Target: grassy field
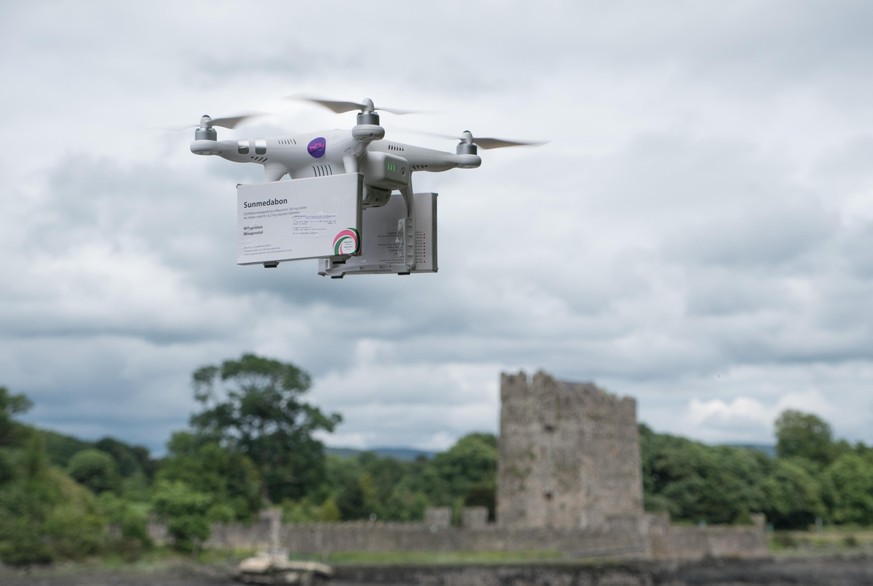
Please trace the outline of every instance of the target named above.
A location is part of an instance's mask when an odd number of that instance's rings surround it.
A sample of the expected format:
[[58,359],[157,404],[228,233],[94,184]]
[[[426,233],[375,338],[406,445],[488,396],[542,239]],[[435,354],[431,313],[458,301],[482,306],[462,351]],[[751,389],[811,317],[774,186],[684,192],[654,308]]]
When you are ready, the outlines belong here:
[[873,528],[828,528],[808,531],[776,531],[770,534],[769,549],[775,555],[832,555],[842,554],[873,555]]
[[510,552],[486,551],[484,552],[387,552],[379,553],[357,552],[338,552],[327,557],[327,563],[339,565],[343,564],[416,565],[454,565],[463,564],[478,565],[528,563],[555,561],[565,559],[560,552],[548,551]]
[[[332,564],[439,565],[476,564],[510,564],[560,561],[566,559],[559,551],[504,552],[487,551],[483,552],[387,552],[379,553],[357,552],[337,552],[320,559],[316,556],[292,556],[293,559],[313,559]],[[801,531],[775,531],[770,534],[768,548],[771,554],[778,557],[805,556],[855,555],[873,557],[873,528],[826,528],[817,530]]]

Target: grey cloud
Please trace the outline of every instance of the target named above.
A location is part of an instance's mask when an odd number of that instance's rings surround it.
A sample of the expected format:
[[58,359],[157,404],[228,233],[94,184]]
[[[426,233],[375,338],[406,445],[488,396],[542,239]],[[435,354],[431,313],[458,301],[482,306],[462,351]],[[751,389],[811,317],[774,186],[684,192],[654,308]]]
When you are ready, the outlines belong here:
[[[4,185],[0,269],[11,277],[0,286],[0,384],[31,395],[37,403],[31,420],[93,435],[101,431],[157,447],[185,423],[191,408],[189,377],[194,368],[252,351],[295,363],[314,374],[312,398],[347,416],[336,437],[364,444],[444,444],[472,429],[494,429],[498,371],[543,368],[560,377],[599,382],[621,394],[638,395],[642,411],[679,434],[706,434],[682,409],[692,399],[756,397],[767,409],[802,389],[832,386],[856,403],[869,374],[871,266],[869,138],[865,133],[869,40],[861,24],[869,9],[855,2],[824,6],[808,2],[673,7],[624,3],[473,4],[436,6],[426,19],[409,13],[407,5],[387,1],[361,13],[339,3],[247,7],[204,3],[143,8],[98,3],[45,27],[36,8],[5,9],[0,43],[22,57],[0,67],[18,85],[0,99],[8,113],[17,156],[0,164]],[[234,184],[262,180],[261,169],[189,154],[190,133],[148,133],[136,125],[250,108],[298,90],[357,100],[367,95],[403,107],[450,111],[413,120],[412,126],[553,141],[541,149],[487,151],[481,169],[418,177],[416,187],[440,192],[440,272],[432,275],[320,278],[314,262],[287,263],[274,270],[234,265]],[[310,123],[344,125],[350,121],[291,107],[222,136],[311,130]],[[834,403],[835,424],[860,432],[870,421]],[[88,14],[102,9],[119,25],[111,28]],[[379,31],[364,43],[355,35],[362,30]],[[451,140],[420,143],[452,150]],[[389,133],[402,124],[384,117]]]
[[843,257],[854,275],[869,282],[873,280],[873,220],[847,230],[840,246]]
[[742,274],[727,268],[714,266],[705,268],[693,274],[695,278],[686,284],[686,304],[688,315],[696,317],[729,317],[743,314],[756,314],[784,306],[790,294],[785,283]]
[[727,216],[718,216],[707,219],[706,224],[692,227],[668,240],[665,247],[667,254],[672,257],[683,257],[707,265],[726,266],[740,264],[765,268],[774,268],[797,262],[806,255],[814,253],[836,235],[839,226],[835,218],[816,206],[798,206],[792,203],[781,206],[763,202],[760,206],[750,207]]

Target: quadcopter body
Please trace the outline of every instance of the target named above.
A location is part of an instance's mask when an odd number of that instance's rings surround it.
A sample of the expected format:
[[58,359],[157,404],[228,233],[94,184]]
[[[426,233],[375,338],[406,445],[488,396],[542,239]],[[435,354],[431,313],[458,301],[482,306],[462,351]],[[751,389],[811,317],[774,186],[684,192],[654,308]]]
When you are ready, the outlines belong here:
[[285,136],[231,140],[196,139],[191,145],[191,152],[203,155],[216,155],[233,162],[262,164],[265,172],[265,182],[278,181],[286,177],[293,179],[328,176],[340,173],[362,173],[364,177],[365,193],[363,204],[367,207],[384,204],[390,192],[409,185],[413,171],[443,171],[455,168],[475,168],[481,164],[481,158],[475,154],[460,154],[440,151],[381,139],[385,132],[380,126],[357,125],[351,130],[334,130]]
[[363,173],[365,186],[364,207],[383,205],[393,190],[402,190],[410,185],[412,173],[420,171],[439,172],[455,168],[477,168],[482,163],[476,147],[491,148],[534,144],[490,138],[475,139],[470,131],[464,131],[454,153],[401,143],[384,139],[385,133],[372,100],[366,99],[359,103],[309,99],[338,113],[359,109],[356,125],[349,130],[334,130],[276,137],[218,141],[215,126],[232,128],[249,115],[214,119],[207,115],[202,116],[190,148],[193,153],[201,155],[216,155],[233,162],[262,164],[265,171],[265,182],[279,181],[286,177],[292,179],[327,176],[342,173]]

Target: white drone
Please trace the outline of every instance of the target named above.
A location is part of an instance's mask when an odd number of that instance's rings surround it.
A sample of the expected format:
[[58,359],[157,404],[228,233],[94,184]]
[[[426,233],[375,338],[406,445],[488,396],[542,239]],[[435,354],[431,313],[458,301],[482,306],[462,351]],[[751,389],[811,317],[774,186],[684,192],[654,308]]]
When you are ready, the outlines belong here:
[[[413,198],[411,176],[416,171],[440,172],[455,168],[478,168],[481,163],[477,146],[486,149],[542,144],[493,138],[475,138],[470,131],[464,131],[454,153],[425,148],[384,139],[385,132],[373,101],[368,98],[359,103],[311,98],[293,97],[323,106],[338,114],[358,110],[356,125],[349,130],[329,130],[286,136],[218,141],[216,127],[233,129],[241,122],[257,114],[218,118],[202,115],[189,150],[198,155],[216,155],[233,162],[263,164],[265,183],[278,182],[288,176],[291,180],[359,173],[363,179],[361,204],[363,208],[377,208],[386,204],[394,191],[399,191],[406,203],[407,216],[412,217]],[[411,112],[381,108],[385,113],[406,114]],[[415,268],[413,261],[406,263],[406,269]],[[265,262],[265,266],[274,266],[279,263]]]
[[[292,179],[361,172],[364,176],[365,194],[364,207],[383,205],[391,191],[411,182],[409,178],[391,180],[382,175],[384,157],[376,156],[380,164],[367,164],[373,153],[383,153],[398,161],[397,172],[405,175],[417,171],[439,172],[455,168],[478,168],[482,162],[477,153],[477,146],[486,149],[541,144],[490,138],[474,138],[470,131],[463,131],[455,153],[441,151],[384,140],[385,130],[380,125],[380,118],[371,99],[364,99],[361,103],[310,98],[299,98],[319,104],[337,113],[343,113],[358,110],[357,123],[351,130],[334,130],[279,137],[218,141],[215,126],[232,129],[241,122],[258,114],[219,118],[203,115],[190,148],[193,153],[200,155],[216,155],[234,162],[263,164],[266,182],[277,181],[287,175]],[[410,112],[381,108],[385,112],[405,114]]]

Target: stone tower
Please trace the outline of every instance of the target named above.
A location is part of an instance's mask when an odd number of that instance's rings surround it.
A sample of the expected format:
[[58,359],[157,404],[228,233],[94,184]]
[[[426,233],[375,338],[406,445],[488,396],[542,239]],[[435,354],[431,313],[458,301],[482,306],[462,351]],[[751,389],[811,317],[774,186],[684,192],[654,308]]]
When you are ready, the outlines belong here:
[[589,383],[565,383],[539,371],[530,381],[525,374],[501,374],[501,404],[497,496],[497,521],[500,526],[510,528],[602,529],[619,520],[639,519],[643,514],[642,476],[635,402],[632,398],[618,398]]

